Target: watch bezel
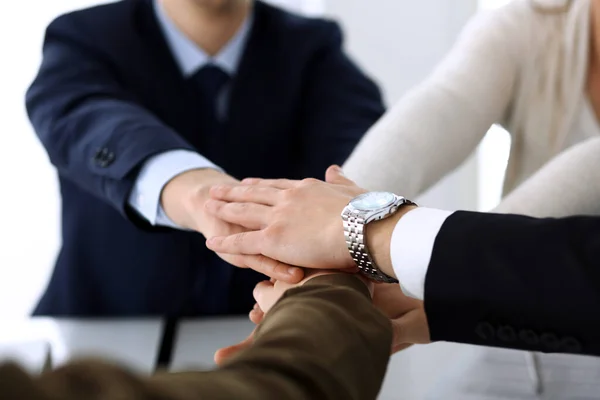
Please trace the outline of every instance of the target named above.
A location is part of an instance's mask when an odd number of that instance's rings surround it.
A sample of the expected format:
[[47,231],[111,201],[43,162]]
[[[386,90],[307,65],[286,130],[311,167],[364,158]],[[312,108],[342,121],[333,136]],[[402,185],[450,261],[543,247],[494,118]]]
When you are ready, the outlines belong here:
[[370,210],[360,209],[352,204],[357,200],[374,192],[368,192],[360,195],[351,200],[344,209],[341,214],[344,225],[344,231],[348,248],[356,264],[363,275],[376,282],[394,283],[398,283],[398,280],[385,274],[375,263],[366,244],[366,225],[371,222],[387,218],[397,212],[399,208],[405,205],[416,204],[411,201],[403,197],[390,192],[378,192],[392,195],[393,197],[389,203],[377,209]]
[[[380,210],[388,207],[393,204],[397,201],[398,196],[393,193],[389,192],[379,191],[374,192],[367,192],[357,196],[350,201],[349,204],[353,209],[363,212],[379,211]],[[389,201],[382,205],[375,208],[360,208],[354,204],[357,203],[371,196],[382,195],[382,194],[389,197]]]
[[377,209],[368,210],[355,207],[352,203],[356,200],[373,192],[366,192],[352,199],[344,209],[342,215],[345,213],[349,213],[355,216],[360,216],[364,221],[365,225],[373,221],[384,219],[395,213],[398,209],[398,208],[407,203],[412,203],[403,197],[390,192],[376,192],[379,193],[387,193],[393,196],[393,197],[389,203]]

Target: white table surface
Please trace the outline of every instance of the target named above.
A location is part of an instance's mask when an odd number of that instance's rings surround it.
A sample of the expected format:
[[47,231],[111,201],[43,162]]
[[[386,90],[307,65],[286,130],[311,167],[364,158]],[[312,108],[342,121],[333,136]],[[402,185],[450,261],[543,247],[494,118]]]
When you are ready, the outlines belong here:
[[[22,320],[2,320],[0,334],[0,344],[9,347],[15,343],[40,342],[47,342],[50,346],[53,366],[59,366],[72,359],[91,356],[111,360],[143,373],[150,373],[154,369],[162,331],[162,323],[159,319],[121,320],[81,320],[38,318]],[[40,351],[32,347],[29,352],[21,353],[21,357],[16,357],[17,361],[30,365],[31,360],[36,358],[35,353]]]
[[204,369],[213,368],[215,365],[213,357],[216,350],[223,347],[237,343],[246,338],[250,332],[254,329],[254,324],[251,323],[247,317],[240,317],[238,318],[212,318],[214,319],[184,321],[180,323],[177,332],[176,345],[174,349],[171,365],[171,370],[178,371],[186,369]]
[[[427,400],[442,398],[446,400],[588,400],[600,398],[600,358],[576,355],[556,354],[538,354],[539,366],[539,375],[533,374],[530,361],[530,353],[514,350],[468,346],[470,352],[460,352],[452,368],[443,371],[428,394]],[[541,381],[539,387],[533,377],[539,377]]]
[[[440,373],[452,367],[453,362],[460,355],[464,355],[466,351],[472,351],[471,347],[445,343],[440,343],[427,346],[416,346],[395,355],[390,362],[379,400],[396,400],[400,398],[408,400],[415,400],[422,399],[439,377]],[[236,343],[244,339],[252,330],[254,326],[245,316],[240,318],[214,319],[199,321],[183,321],[179,327],[176,344],[173,355],[171,369],[175,371],[214,368],[213,356],[216,349]]]
[[[379,400],[466,399],[489,400],[536,400],[540,398],[533,393],[527,365],[522,352],[445,343],[438,343],[426,346],[416,346],[392,356]],[[0,324],[0,360],[14,359],[31,372],[40,372],[50,350],[54,367],[72,359],[87,356],[96,356],[115,361],[143,373],[151,373],[155,367],[163,326],[160,320],[72,320],[41,318],[34,318],[27,320],[9,321],[3,320]],[[171,370],[209,369],[214,367],[213,354],[216,349],[239,342],[251,332],[253,325],[246,317],[184,321],[180,323],[172,359]],[[600,392],[600,358],[562,355],[543,355],[541,361],[545,389],[543,398],[548,400],[583,399],[597,399]]]
[[0,343],[0,360],[5,361],[12,361],[16,362],[29,373],[36,374],[43,372],[44,368],[48,366],[51,350],[49,341],[43,340],[22,340],[17,339],[13,340],[7,340]]

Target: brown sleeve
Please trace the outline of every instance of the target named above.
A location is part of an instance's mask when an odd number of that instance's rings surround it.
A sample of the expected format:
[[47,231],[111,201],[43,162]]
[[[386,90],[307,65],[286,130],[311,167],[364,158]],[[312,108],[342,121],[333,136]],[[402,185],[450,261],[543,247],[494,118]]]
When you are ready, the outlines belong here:
[[[104,400],[114,399],[159,400],[218,399],[271,400],[337,399],[360,400],[375,399],[380,389],[389,358],[392,335],[389,320],[372,306],[366,286],[355,277],[341,274],[314,278],[303,286],[288,291],[274,307],[256,331],[254,346],[236,357],[220,369],[209,372],[190,372],[158,375],[147,379],[141,379],[117,367],[91,361],[75,363],[44,375],[35,382],[25,375],[18,383],[20,388],[37,394],[26,398],[33,400],[75,399]],[[0,382],[5,381],[0,368]],[[0,397],[5,398],[5,392],[0,392]]]

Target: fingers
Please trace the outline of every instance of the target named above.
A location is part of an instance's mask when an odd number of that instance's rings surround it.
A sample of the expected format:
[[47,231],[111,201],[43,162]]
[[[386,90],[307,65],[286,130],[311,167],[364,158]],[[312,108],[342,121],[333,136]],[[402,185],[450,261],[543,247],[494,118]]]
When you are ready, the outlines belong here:
[[428,325],[425,313],[421,307],[408,312],[402,316],[391,320],[393,331],[393,348],[406,344],[425,344],[430,342],[430,337]]
[[[237,354],[241,351],[251,347],[253,343],[254,330],[249,336],[240,343],[217,350],[214,355],[214,359],[217,365],[221,365],[233,356]],[[251,310],[249,315],[252,322],[257,325],[261,323],[264,318],[264,313],[257,304],[255,304],[253,310]]]
[[220,200],[210,199],[205,204],[205,208],[207,212],[223,221],[244,227],[251,230],[258,230],[263,229],[268,225],[269,207],[264,205],[251,203],[228,203]]
[[271,307],[274,305],[278,298],[275,292],[275,284],[269,281],[263,281],[258,283],[254,289],[253,294],[255,300],[261,310],[266,314],[267,314]]
[[330,275],[343,273],[339,270],[331,269],[333,270],[311,269],[307,269],[303,271],[304,278],[301,282],[301,284],[304,284],[310,280],[319,276],[326,275]]
[[251,347],[253,343],[254,330],[248,337],[241,342],[237,344],[220,349],[215,352],[214,356],[214,360],[216,364],[220,366],[230,358],[237,354],[241,351]]
[[258,255],[262,253],[262,231],[253,231],[249,232],[243,232],[228,236],[214,237],[207,240],[206,244],[209,249],[218,253],[233,254]]
[[258,304],[255,304],[253,309],[250,311],[249,316],[250,320],[255,324],[260,324],[264,318],[264,313],[260,308]]
[[246,267],[252,269],[269,277],[274,281],[278,280],[293,284],[300,282],[304,277],[304,270],[301,268],[289,265],[272,259],[261,255],[254,256],[244,256],[244,263]]
[[229,202],[248,203],[254,203],[266,205],[274,205],[276,202],[281,190],[277,188],[268,186],[248,185],[219,185],[211,188],[210,195],[213,199]]
[[349,186],[355,186],[355,183],[344,175],[342,169],[336,165],[332,165],[326,170],[325,179],[328,183],[344,185]]
[[[304,271],[302,268],[289,265],[261,255],[241,255],[228,255],[224,259],[231,264],[240,268],[247,268],[252,269],[271,278],[272,282],[280,281],[292,284],[298,283],[304,279]],[[223,253],[219,253],[219,255],[223,255]]]
[[274,283],[270,281],[260,281],[255,287],[253,291],[253,296],[259,308],[265,312],[267,311],[261,303],[264,303],[265,300],[270,294],[274,289]]
[[269,179],[251,178],[247,178],[241,181],[242,185],[253,185],[266,186],[283,190],[288,189],[295,187],[299,183],[296,181],[285,179]]
[[[253,185],[258,186],[267,186],[283,190],[295,187],[300,182],[298,181],[283,179],[271,179],[247,178],[240,183],[245,186],[249,186]],[[357,186],[354,182],[346,177],[343,172],[342,168],[337,165],[332,165],[326,170],[325,177],[325,181],[329,183],[350,186]]]

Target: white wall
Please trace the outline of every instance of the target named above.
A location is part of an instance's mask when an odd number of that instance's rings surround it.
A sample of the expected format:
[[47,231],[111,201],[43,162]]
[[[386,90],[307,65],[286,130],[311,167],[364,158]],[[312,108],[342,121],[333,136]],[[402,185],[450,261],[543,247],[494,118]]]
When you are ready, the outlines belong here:
[[24,107],[24,96],[26,88],[33,78],[41,59],[41,46],[45,26],[59,13],[91,4],[96,2],[89,0],[21,0],[0,2],[0,47],[3,61],[0,67],[0,179],[1,184],[0,209],[3,213],[0,226],[0,316],[23,316],[30,311],[46,283],[60,242],[59,233],[59,199],[55,173],[49,164],[46,154],[34,134],[27,120]]
[[[472,14],[476,11],[478,4],[477,0],[450,1],[446,0],[327,0],[326,5],[326,13],[342,22],[345,29],[348,50],[371,75],[376,77],[384,91],[389,104],[397,99],[410,88],[425,78],[436,64],[450,48],[461,28]],[[474,156],[457,171],[417,200],[420,204],[450,209],[476,209],[478,205],[477,166]]]
[[291,11],[310,16],[321,16],[325,9],[325,0],[262,0],[267,3],[287,9]]
[[[509,134],[502,127],[495,125],[488,132],[478,149],[477,160],[479,191],[478,208],[482,211],[488,211],[494,208],[499,202],[501,198],[503,181],[510,151],[511,139]],[[495,8],[505,4],[510,0],[479,0],[480,7],[486,9]]]

